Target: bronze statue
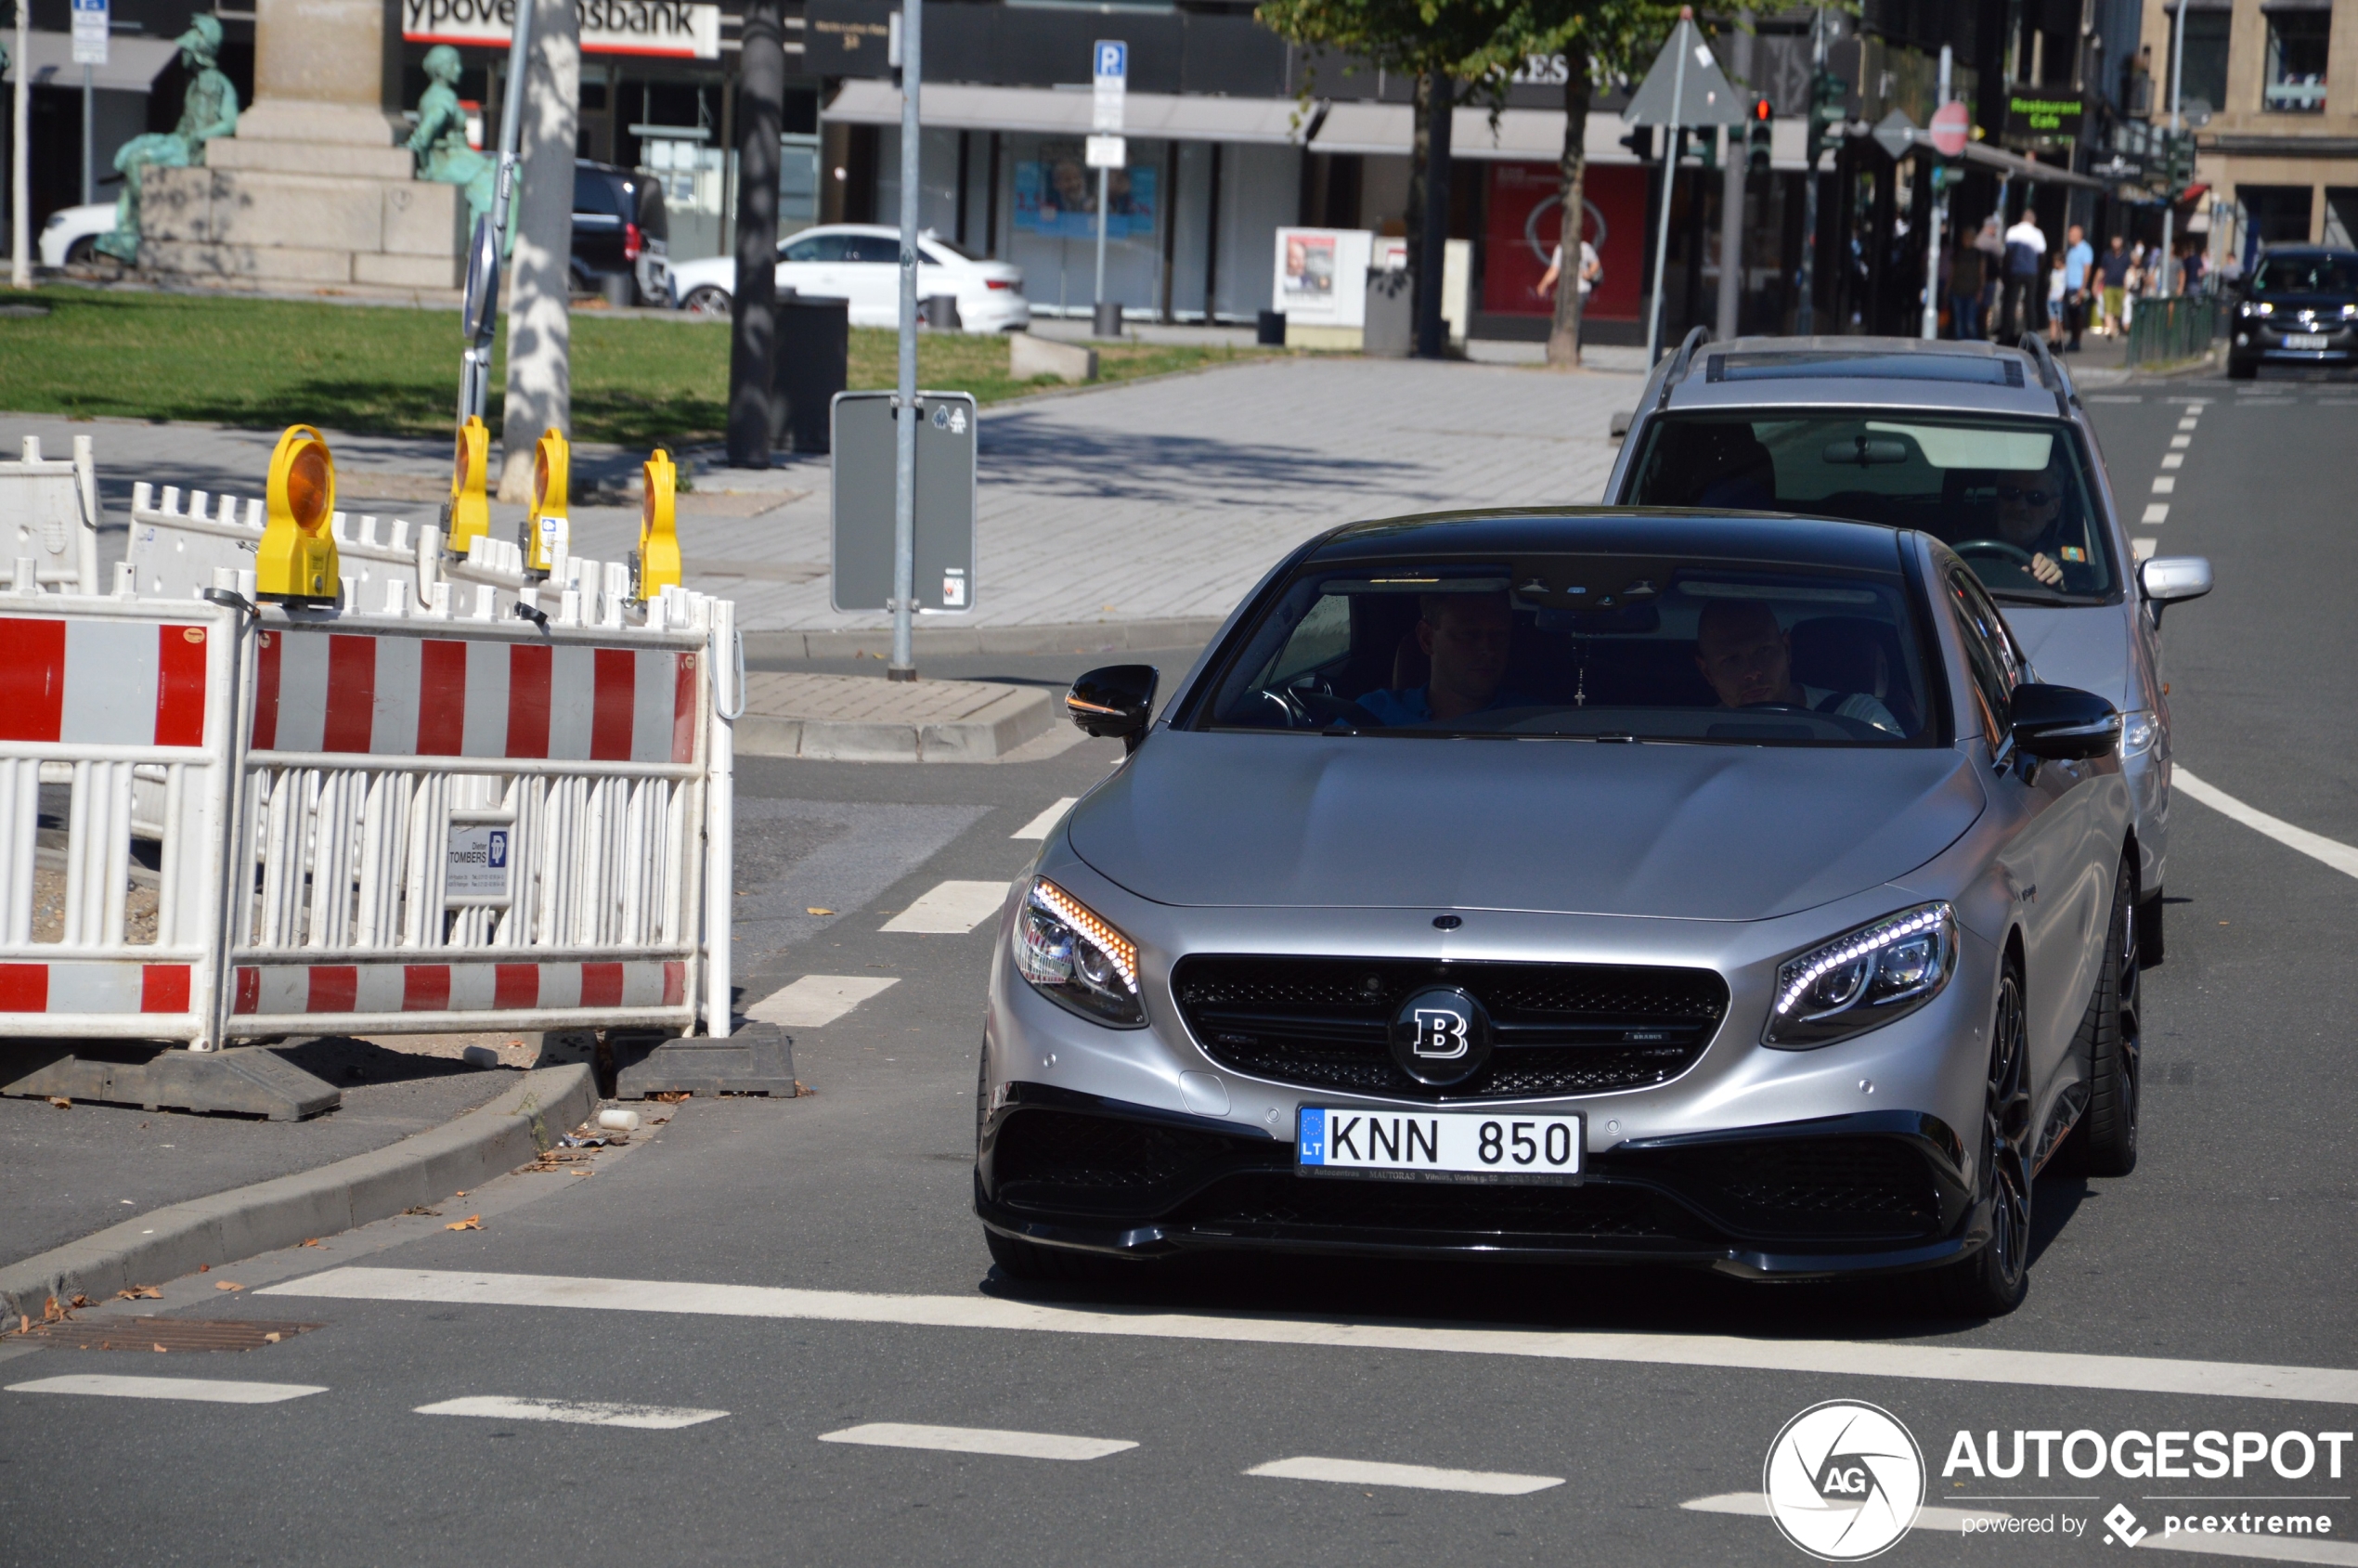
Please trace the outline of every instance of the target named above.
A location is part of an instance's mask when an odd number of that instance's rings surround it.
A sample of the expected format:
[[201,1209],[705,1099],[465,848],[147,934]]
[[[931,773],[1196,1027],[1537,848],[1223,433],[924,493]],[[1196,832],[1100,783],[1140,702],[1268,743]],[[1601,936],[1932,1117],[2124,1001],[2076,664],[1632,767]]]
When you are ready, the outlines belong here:
[[236,88],[216,66],[223,35],[220,22],[212,14],[194,15],[188,30],[177,41],[182,63],[192,78],[186,92],[180,123],[173,133],[147,133],[125,143],[113,162],[124,180],[118,201],[115,229],[96,239],[93,249],[128,264],[136,264],[140,234],[141,175],[145,169],[201,166],[207,140],[234,133],[240,109]]
[[448,45],[436,45],[427,52],[422,65],[430,83],[418,104],[419,124],[405,145],[416,157],[416,178],[425,181],[453,184],[464,188],[473,219],[488,214],[493,200],[498,161],[469,145],[466,112],[455,90],[463,65],[457,50]]

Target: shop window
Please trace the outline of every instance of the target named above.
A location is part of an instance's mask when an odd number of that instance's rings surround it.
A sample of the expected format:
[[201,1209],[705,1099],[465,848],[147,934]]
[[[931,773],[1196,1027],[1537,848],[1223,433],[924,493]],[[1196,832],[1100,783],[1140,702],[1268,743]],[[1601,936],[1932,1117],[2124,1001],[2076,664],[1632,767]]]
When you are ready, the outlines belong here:
[[2325,107],[2328,44],[2332,12],[2322,10],[2279,10],[2268,15],[2263,109],[2276,112],[2322,112]]
[[[2225,107],[2232,13],[2226,10],[2180,10],[2186,29],[2180,89],[2183,106],[2199,102],[2216,110]],[[2169,110],[2168,101],[2154,106],[2157,114]]]

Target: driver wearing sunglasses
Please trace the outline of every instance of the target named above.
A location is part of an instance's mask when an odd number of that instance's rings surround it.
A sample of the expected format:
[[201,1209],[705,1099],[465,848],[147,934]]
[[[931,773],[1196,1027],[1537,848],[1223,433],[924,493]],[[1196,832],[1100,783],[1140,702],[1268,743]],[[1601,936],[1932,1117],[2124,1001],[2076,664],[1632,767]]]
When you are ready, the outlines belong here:
[[1999,532],[2005,541],[2028,554],[2028,570],[2040,584],[2058,590],[2064,586],[2064,566],[2049,551],[2060,550],[2054,538],[2066,488],[2064,476],[2052,466],[2047,469],[2000,473],[1996,488]]

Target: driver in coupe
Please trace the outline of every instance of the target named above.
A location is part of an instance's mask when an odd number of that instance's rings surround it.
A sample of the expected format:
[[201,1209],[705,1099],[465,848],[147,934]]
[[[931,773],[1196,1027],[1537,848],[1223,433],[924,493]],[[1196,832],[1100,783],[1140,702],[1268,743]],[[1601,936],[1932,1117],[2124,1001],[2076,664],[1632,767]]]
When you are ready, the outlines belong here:
[[1359,706],[1387,727],[1452,720],[1487,708],[1529,706],[1530,699],[1498,693],[1511,650],[1513,624],[1509,594],[1500,591],[1423,595],[1414,636],[1430,664],[1429,682],[1422,687],[1370,691],[1357,699]]
[[1743,708],[1765,706],[1781,706],[1851,718],[1896,736],[1905,736],[1903,727],[1875,696],[1859,693],[1846,693],[1797,684],[1791,677],[1790,640],[1769,605],[1757,600],[1715,599],[1706,603],[1699,617],[1696,663],[1725,708]]

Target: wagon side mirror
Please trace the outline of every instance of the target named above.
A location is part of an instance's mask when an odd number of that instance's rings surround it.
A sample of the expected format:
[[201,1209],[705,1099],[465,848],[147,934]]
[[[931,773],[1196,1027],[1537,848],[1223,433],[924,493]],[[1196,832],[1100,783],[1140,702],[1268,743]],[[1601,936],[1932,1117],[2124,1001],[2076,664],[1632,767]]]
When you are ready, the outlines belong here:
[[2210,592],[2214,585],[2213,570],[2207,557],[2157,557],[2140,563],[2138,573],[2140,587],[2157,625],[2169,603],[2196,599]]
[[1124,665],[1100,667],[1086,673],[1073,682],[1066,696],[1067,711],[1077,726],[1093,738],[1121,738],[1128,750],[1135,751],[1148,727],[1160,672],[1154,666]]
[[2123,722],[2118,710],[2103,697],[2076,688],[2026,682],[2014,690],[2012,735],[2017,750],[2031,757],[2054,760],[2091,760],[2115,750]]

